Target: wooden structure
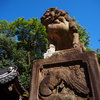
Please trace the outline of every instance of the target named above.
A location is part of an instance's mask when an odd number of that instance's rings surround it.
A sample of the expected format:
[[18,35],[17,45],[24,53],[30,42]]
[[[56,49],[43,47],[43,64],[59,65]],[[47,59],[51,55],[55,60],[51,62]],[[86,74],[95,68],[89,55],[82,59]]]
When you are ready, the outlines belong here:
[[16,66],[13,66],[9,67],[5,67],[1,69],[0,70],[0,100],[23,100],[22,97],[23,99],[23,94],[25,91],[25,90],[21,85],[18,79],[19,72],[18,74],[17,67]]

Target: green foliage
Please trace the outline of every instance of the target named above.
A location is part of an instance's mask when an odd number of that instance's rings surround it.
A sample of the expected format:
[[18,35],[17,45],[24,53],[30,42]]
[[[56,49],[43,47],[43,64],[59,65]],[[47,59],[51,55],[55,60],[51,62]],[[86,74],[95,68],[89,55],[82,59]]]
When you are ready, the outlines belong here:
[[[31,56],[31,60],[40,58],[42,57],[42,53],[46,51],[47,45],[47,39],[45,38],[47,35],[45,27],[35,18],[30,19],[26,20],[23,18],[17,18],[19,19],[15,20],[16,21],[11,23],[11,24],[13,27],[14,32],[12,33],[15,35],[17,35],[18,41],[20,41],[18,44],[19,48],[22,47],[28,52],[29,52],[30,56]],[[35,56],[32,56],[33,55]]]
[[13,27],[13,30],[15,30],[13,33],[18,36],[18,40],[20,41],[21,48],[23,46],[27,51],[31,51],[32,50],[33,52],[34,47],[38,47],[44,50],[46,48],[44,48],[39,45],[43,45],[46,44],[47,40],[45,38],[47,34],[46,35],[46,30],[44,26],[35,18],[30,19],[27,21],[23,19],[25,18],[18,18],[18,19],[14,21],[16,22],[11,23]]
[[17,49],[17,41],[12,37],[8,37],[3,34],[0,34],[0,67],[7,66],[16,65],[22,70],[24,70],[24,67],[27,66],[28,66],[26,62],[26,58],[27,57],[26,53],[27,55],[26,51],[21,48]]
[[74,17],[72,20],[75,21],[76,25],[77,23],[78,32],[80,36],[80,42],[84,44],[85,47],[88,47],[89,45],[89,40],[90,36],[89,38],[89,32],[87,32],[85,28],[80,25],[76,20]]
[[31,69],[24,71],[20,76],[20,80],[22,84],[25,88],[29,90],[29,87],[31,79],[31,77],[30,79],[31,75],[30,72],[31,74]]
[[13,30],[11,28],[13,27],[9,24],[11,23],[9,23],[5,20],[1,21],[0,22],[0,34],[3,34],[8,37],[12,37],[13,36],[12,32],[13,34]]
[[[43,57],[43,53],[46,52],[48,42],[46,37],[47,35],[45,27],[37,20],[39,19],[33,18],[26,20],[23,18],[19,18],[14,21],[9,23],[5,20],[4,21],[0,21],[0,67],[13,65],[17,65],[20,73],[20,77],[22,84],[26,87],[24,88],[29,88],[30,76],[31,70],[30,66],[32,61],[35,59],[39,59]],[[78,27],[78,31],[80,35],[80,41],[86,45],[84,46],[88,46],[89,42],[89,37],[87,32],[86,31],[81,25],[77,24]]]
[[23,18],[18,18],[18,19],[12,22],[8,23],[8,22],[4,20],[5,21],[0,21],[0,67],[6,66],[17,65],[20,73],[20,77],[22,82],[26,88],[29,88],[30,74],[30,69],[31,61],[35,59],[39,59],[42,58],[43,52],[45,52],[47,47],[47,39],[46,37],[47,35],[45,27],[35,18],[30,19],[26,20]]
[[87,31],[86,33],[86,29],[81,26],[82,25],[77,24],[78,30],[79,35],[80,33],[80,42],[85,44],[83,45],[86,47],[90,46],[89,45],[89,36]]

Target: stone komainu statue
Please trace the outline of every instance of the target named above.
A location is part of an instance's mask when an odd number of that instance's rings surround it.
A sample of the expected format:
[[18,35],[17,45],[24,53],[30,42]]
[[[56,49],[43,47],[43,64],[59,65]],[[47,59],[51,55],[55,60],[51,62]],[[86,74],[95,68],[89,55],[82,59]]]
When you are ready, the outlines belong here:
[[[44,55],[44,58],[46,59],[38,60],[34,61],[33,63],[32,76],[30,96],[29,100],[100,100],[100,88],[99,90],[100,84],[99,86],[100,81],[97,81],[100,79],[100,75],[98,70],[97,70],[99,67],[97,63],[95,53],[93,52],[82,52],[82,49],[80,48],[72,48],[75,47],[81,47],[79,40],[79,35],[77,31],[77,25],[72,20],[69,15],[66,11],[55,9],[57,8],[49,8],[44,14],[41,19],[42,24],[45,25],[47,30],[49,43],[50,44],[49,48],[50,47]],[[59,50],[60,51],[55,53],[55,50]],[[62,50],[64,49],[69,49],[67,50]],[[53,55],[54,52],[55,54]]]
[[72,20],[67,12],[62,10],[58,10],[57,8],[49,8],[43,15],[41,18],[41,22],[44,26],[45,25],[48,35],[49,44],[51,44],[55,45],[57,51],[58,50],[69,49],[73,47],[78,47],[80,46],[79,39],[79,35],[77,31],[77,26],[75,22],[73,21]]

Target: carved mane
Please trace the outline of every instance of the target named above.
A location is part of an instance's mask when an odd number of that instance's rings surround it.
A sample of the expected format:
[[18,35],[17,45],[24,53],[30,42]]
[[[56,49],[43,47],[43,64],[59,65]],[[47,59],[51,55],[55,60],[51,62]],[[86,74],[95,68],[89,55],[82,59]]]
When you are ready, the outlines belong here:
[[78,47],[79,45],[79,34],[77,34],[77,26],[75,22],[73,21],[72,20],[69,15],[68,12],[61,10],[56,9],[58,8],[49,8],[43,15],[41,18],[41,22],[46,28],[48,35],[48,39],[50,44],[54,44],[56,46],[56,50],[68,49],[76,46],[76,43]]

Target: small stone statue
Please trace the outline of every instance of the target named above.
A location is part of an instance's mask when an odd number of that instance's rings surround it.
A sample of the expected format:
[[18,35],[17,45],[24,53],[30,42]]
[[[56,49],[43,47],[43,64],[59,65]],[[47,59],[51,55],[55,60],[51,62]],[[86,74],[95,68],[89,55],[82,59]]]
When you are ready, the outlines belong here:
[[52,43],[51,45],[50,43],[49,48],[45,54],[44,52],[44,59],[51,57],[55,52],[55,47]]

